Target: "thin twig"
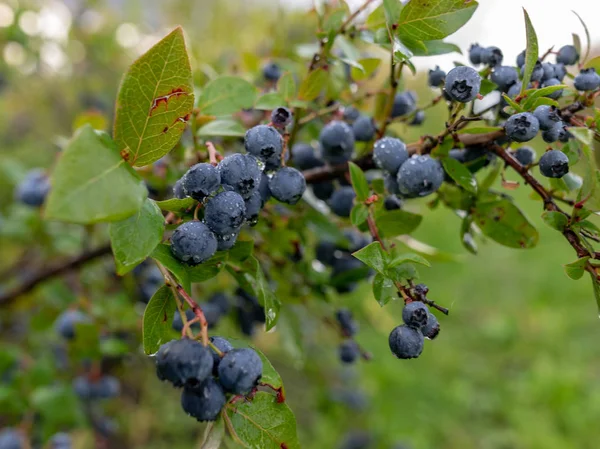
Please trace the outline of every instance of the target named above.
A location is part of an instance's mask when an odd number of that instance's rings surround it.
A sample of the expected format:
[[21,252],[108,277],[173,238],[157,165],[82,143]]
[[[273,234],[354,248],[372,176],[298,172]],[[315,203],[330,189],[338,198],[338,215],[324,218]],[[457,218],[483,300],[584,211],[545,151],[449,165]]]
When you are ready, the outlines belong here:
[[348,17],[341,25],[337,32],[337,34],[344,34],[346,30],[346,29],[359,14],[365,10],[374,0],[367,0]]
[[219,160],[223,159],[222,158],[219,153],[216,149],[214,145],[211,141],[207,141],[205,145],[206,145],[209,157],[209,163],[213,165],[214,166],[218,165]]

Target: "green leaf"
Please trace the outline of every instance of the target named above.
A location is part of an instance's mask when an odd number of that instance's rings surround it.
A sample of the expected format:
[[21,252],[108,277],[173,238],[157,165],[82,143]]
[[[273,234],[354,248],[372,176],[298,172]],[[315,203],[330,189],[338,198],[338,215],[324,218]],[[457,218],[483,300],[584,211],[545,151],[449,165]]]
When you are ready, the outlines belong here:
[[150,355],[155,354],[162,344],[166,343],[172,339],[172,320],[177,307],[176,300],[173,295],[172,289],[168,285],[163,285],[152,297],[148,303],[144,312],[142,329],[143,335],[143,345],[145,354]]
[[485,96],[497,89],[498,86],[494,83],[486,78],[481,79],[480,95]]
[[381,307],[385,306],[389,301],[397,298],[397,290],[393,280],[380,273],[377,273],[374,278],[372,287],[374,296]]
[[258,98],[255,105],[255,109],[264,110],[271,110],[281,106],[285,104],[286,100],[280,93],[276,92],[270,92],[265,94]]
[[50,426],[56,430],[62,428],[70,428],[84,425],[85,421],[81,404],[75,394],[74,390],[69,386],[57,384],[57,385],[44,386],[36,389],[31,393],[30,399],[32,411],[39,413],[40,417],[44,422],[44,427]]
[[230,402],[226,404],[225,412],[227,417],[226,424],[229,428],[230,433],[234,433],[244,446],[251,449],[300,449],[300,445],[297,434],[295,416],[286,403],[278,403],[273,395],[259,390],[251,401],[239,401],[234,404]]
[[584,275],[587,264],[590,257],[586,256],[579,259],[569,264],[564,265],[565,272],[570,279],[576,280],[580,279]]
[[381,4],[371,12],[367,18],[365,23],[365,27],[371,30],[376,30],[386,25],[386,14],[383,3]]
[[598,74],[599,72],[600,74],[600,56],[596,56],[587,62],[584,67],[587,68],[594,68]]
[[528,86],[536,63],[539,57],[539,50],[537,36],[526,9],[523,9],[525,21],[526,33],[526,39],[527,43],[526,48],[525,67],[522,82],[522,87],[520,93],[521,96],[523,96]]
[[573,46],[574,46],[578,54],[581,55],[581,49],[582,49],[581,45],[581,41],[579,35],[575,33],[572,33],[573,42]]
[[566,228],[568,224],[568,218],[562,213],[555,211],[547,211],[542,214],[542,218],[545,223],[549,226],[554,229],[562,232]]
[[458,134],[484,134],[498,131],[504,129],[501,127],[474,127],[470,128],[465,128],[458,131]]
[[418,273],[415,267],[412,263],[404,263],[388,268],[385,272],[386,275],[396,282],[404,283],[410,280],[418,279]]
[[144,260],[153,252],[157,245],[161,242],[164,230],[164,219],[161,211],[154,201],[147,199],[141,209],[134,215],[122,221],[111,223],[109,230],[111,245],[114,254],[117,270],[117,274],[122,275],[128,272]]
[[363,204],[357,204],[352,207],[350,217],[351,221],[354,226],[357,227],[364,223],[367,219],[369,214],[369,210],[367,206]]
[[460,234],[461,236],[461,242],[463,245],[463,247],[473,254],[477,254],[478,250],[477,245],[475,241],[471,231],[472,219],[471,215],[466,215],[461,224]]
[[444,38],[460,29],[471,17],[479,4],[475,1],[453,0],[439,0],[435,1],[427,0],[412,0],[402,8],[399,24],[398,31],[401,37],[406,36],[413,39],[423,41],[439,40]]
[[539,89],[528,90],[525,92],[526,96],[526,101],[522,104],[523,110],[533,110],[532,106],[535,104],[538,98],[545,97],[557,91],[569,87],[565,85],[556,85],[554,86],[550,86]]
[[85,224],[90,224],[102,221],[112,221],[121,220],[130,216],[140,209],[147,195],[147,189],[142,180],[120,155],[118,150],[108,135],[94,131],[90,124],[80,128],[60,156],[51,180],[52,185],[45,211],[45,217],[50,220],[57,220]]
[[367,79],[374,73],[381,64],[381,60],[377,58],[367,58],[356,61],[363,67],[363,71],[355,67],[351,67],[351,76],[353,80],[359,81]]
[[589,30],[586,24],[578,13],[574,11],[572,11],[577,17],[583,26],[586,37],[586,52],[584,56],[580,59],[583,63],[584,62],[586,61],[589,55],[589,53],[591,49],[591,40]]
[[214,136],[233,137],[243,137],[246,131],[244,127],[237,121],[229,119],[219,119],[210,122],[201,127],[197,132],[198,137],[210,137]]
[[198,265],[191,267],[186,267],[190,282],[193,283],[198,283],[203,282],[216,276],[224,266],[228,258],[228,252],[217,252],[212,258]]
[[332,31],[337,31],[341,26],[347,13],[347,8],[337,8],[329,13],[324,22],[322,27],[324,32],[328,33]]
[[590,277],[592,281],[594,296],[596,301],[597,309],[600,315],[600,284],[596,278],[594,274],[590,273]]
[[352,253],[353,256],[363,262],[363,263],[381,273],[384,271],[386,264],[388,254],[384,252],[379,242],[374,242],[356,252]]
[[503,245],[514,248],[533,248],[537,243],[539,236],[537,231],[518,208],[513,203],[505,199],[493,201],[477,203],[475,208],[472,213],[474,221],[480,228],[485,235]]
[[351,180],[353,187],[356,193],[356,197],[358,202],[363,202],[369,197],[370,191],[368,183],[365,175],[363,171],[353,162],[348,162]]
[[281,377],[275,369],[269,359],[258,349],[253,345],[248,345],[255,350],[261,359],[263,366],[263,372],[261,377],[260,382],[267,384],[272,387],[276,389],[283,387],[283,382]]
[[477,192],[477,184],[475,179],[468,168],[455,159],[448,157],[441,159],[443,167],[446,172],[456,183],[469,192],[476,194]]
[[140,166],[149,164],[159,159],[170,151],[180,139],[192,112],[194,101],[192,74],[182,29],[178,27],[133,63],[124,77],[118,94],[114,130],[115,140],[124,157],[131,165]]
[[391,27],[392,25],[397,24],[400,19],[400,17],[403,6],[400,0],[383,0],[383,6],[385,19],[387,24]]
[[524,112],[524,108],[507,95],[503,93],[502,96],[509,106],[514,109],[517,113]]
[[293,74],[289,72],[287,72],[282,75],[278,81],[277,86],[277,90],[287,103],[296,98],[296,83]]
[[168,200],[160,201],[156,202],[156,205],[162,210],[172,212],[181,212],[192,209],[197,203],[197,201],[190,197],[187,197],[183,199],[173,198]]
[[410,233],[418,227],[422,220],[422,216],[403,210],[395,210],[393,211],[381,211],[376,217],[376,225],[380,232],[387,238]]
[[417,254],[411,253],[405,253],[397,256],[389,262],[388,267],[391,268],[406,262],[410,262],[419,264],[423,265],[427,267],[431,267],[431,264],[423,257]]
[[179,283],[183,286],[185,290],[189,292],[191,288],[190,278],[186,267],[173,256],[171,250],[170,245],[164,244],[159,244],[155,249],[151,255],[151,257],[159,262],[169,270],[177,279]]
[[320,93],[326,86],[328,79],[328,72],[321,68],[319,68],[310,72],[301,84],[299,89],[298,98],[305,101],[311,101],[318,97]]
[[254,242],[253,240],[248,240],[246,241],[238,239],[233,247],[228,251],[229,259],[235,261],[242,262],[249,258],[253,254]]
[[200,95],[198,102],[198,106],[204,115],[227,115],[253,106],[256,98],[256,88],[249,82],[242,78],[233,76],[221,76],[207,83],[204,87]]
[[[446,54],[455,52],[461,54],[462,54],[461,48],[454,44],[445,42],[441,40],[419,41],[419,43],[415,45],[415,41],[407,40],[403,42],[408,46],[415,56],[432,56]],[[483,92],[482,95],[486,95]]]

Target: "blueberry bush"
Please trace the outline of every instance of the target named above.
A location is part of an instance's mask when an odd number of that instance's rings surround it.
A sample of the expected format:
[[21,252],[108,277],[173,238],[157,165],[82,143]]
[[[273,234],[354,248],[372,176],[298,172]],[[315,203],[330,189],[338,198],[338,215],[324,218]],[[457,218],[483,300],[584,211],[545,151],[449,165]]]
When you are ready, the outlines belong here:
[[[442,260],[444,254],[413,236],[427,216],[416,211],[445,209],[458,218],[453,231],[466,251],[477,255],[479,245],[489,241],[518,251],[536,247],[541,235],[512,193],[527,191],[541,218],[573,251],[563,270],[570,279],[591,281],[590,293],[600,308],[600,229],[595,218],[600,209],[600,158],[600,109],[594,105],[600,93],[600,58],[589,58],[590,41],[540,49],[532,22],[525,10],[526,48],[515,61],[505,61],[501,48],[474,44],[464,51],[471,65],[437,66],[425,74],[433,100],[423,103],[403,79],[416,71],[412,58],[462,51],[445,39],[463,26],[477,10],[477,1],[367,0],[352,11],[342,2],[316,2],[316,31],[305,51],[252,62],[254,70],[195,73],[202,61],[178,26],[131,64],[117,90],[112,130],[106,131],[104,114],[81,115],[71,137],[59,140],[60,151],[50,169],[31,169],[12,184],[14,204],[4,210],[2,238],[17,246],[24,233],[35,236],[13,258],[3,274],[0,308],[35,310],[32,339],[5,344],[0,357],[0,449],[37,447],[72,448],[70,431],[86,425],[92,427],[97,447],[120,447],[108,404],[130,387],[113,374],[120,366],[156,372],[155,385],[165,381],[180,397],[179,413],[201,422],[200,448],[300,449],[302,429],[286,399],[285,376],[279,374],[256,342],[264,332],[279,334],[289,356],[285,364],[325,349],[304,339],[312,327],[323,324],[336,339],[337,353],[326,353],[344,365],[377,364],[372,348],[360,341],[361,320],[343,301],[358,290],[384,307],[398,301],[402,314],[374,344],[387,347],[400,372],[435,345],[444,324],[452,320],[453,293],[434,289],[419,280],[421,273]],[[341,448],[391,447],[386,439],[374,447],[370,434],[348,433]],[[432,109],[443,110],[444,124],[433,133],[421,132]],[[42,311],[32,298],[37,294],[50,298]],[[544,141],[543,153],[526,144],[538,137]],[[359,410],[361,399],[356,395],[343,398]],[[148,360],[145,365],[130,356],[142,350]],[[33,256],[37,270],[21,269]],[[302,447],[331,447],[326,444],[303,442]],[[405,129],[420,137],[408,142]],[[160,418],[161,407],[151,411]]]

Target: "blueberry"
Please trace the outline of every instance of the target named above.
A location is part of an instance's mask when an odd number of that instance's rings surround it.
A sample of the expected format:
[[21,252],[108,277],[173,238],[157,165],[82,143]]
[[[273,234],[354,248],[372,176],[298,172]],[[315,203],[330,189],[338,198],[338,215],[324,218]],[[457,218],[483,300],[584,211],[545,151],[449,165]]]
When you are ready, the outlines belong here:
[[369,434],[365,432],[359,431],[354,431],[347,434],[342,441],[338,449],[368,449],[372,448],[373,442],[373,437]]
[[315,251],[315,256],[317,260],[326,265],[333,265],[335,261],[336,244],[333,242],[325,240],[320,240],[317,244]]
[[393,118],[405,116],[410,114],[416,110],[416,93],[413,91],[404,91],[406,92],[399,93],[395,95],[391,116]]
[[346,340],[340,344],[339,349],[339,356],[341,361],[348,364],[353,363],[360,357],[360,350],[357,344],[354,340]]
[[[264,166],[264,172],[271,172],[277,170],[282,167],[282,160],[281,155],[274,155],[265,161]],[[286,151],[283,154],[284,156],[283,160],[286,164],[290,157],[290,151]]]
[[258,125],[248,130],[245,135],[245,145],[246,151],[264,162],[273,157],[276,158],[280,158],[283,148],[283,139],[280,133],[273,127],[265,125]]
[[181,398],[181,405],[184,411],[189,415],[195,418],[199,421],[215,421],[218,417],[226,402],[226,397],[222,387],[215,379],[209,378],[201,384],[195,387],[184,387]]
[[324,162],[317,156],[314,148],[310,144],[304,143],[298,143],[293,146],[291,151],[292,155],[292,160],[296,168],[300,170],[308,170],[314,168],[323,166]]
[[28,172],[25,177],[17,186],[15,192],[15,199],[23,204],[34,207],[42,206],[46,197],[50,190],[50,182],[46,174],[41,170],[36,169]]
[[229,297],[224,293],[215,293],[209,298],[208,302],[217,306],[221,314],[227,314],[231,307]]
[[[229,341],[224,338],[216,336],[210,337],[210,341],[217,349],[223,353],[223,355],[227,353],[233,349],[233,347]],[[221,357],[215,351],[211,349],[211,353],[213,358],[213,375],[218,376],[218,367],[221,361]]]
[[24,449],[30,445],[26,445],[26,441],[24,435],[19,431],[15,429],[11,428],[5,428],[0,431],[0,449]]
[[201,201],[208,196],[214,193],[219,189],[221,182],[219,171],[216,167],[208,163],[200,163],[191,167],[182,178],[182,186],[185,195]]
[[203,312],[207,322],[208,328],[211,329],[215,327],[218,323],[221,317],[221,310],[219,305],[212,303],[208,302],[199,304]]
[[[370,273],[364,269],[365,265],[359,260],[346,252],[339,257],[334,258],[333,269],[331,275],[331,279],[339,278],[335,281],[339,281],[342,277],[342,281],[346,280],[346,276],[341,275],[351,273],[352,281],[359,280],[355,278],[360,275],[364,271],[367,277]],[[353,283],[352,282],[340,282],[343,284]]]
[[469,51],[469,59],[471,63],[477,65],[482,63],[481,58],[484,48],[475,43],[470,46]]
[[[180,314],[177,309],[174,313],[172,323],[172,329],[178,332],[181,332],[183,328],[183,321]],[[190,321],[195,318],[195,313],[190,309],[186,309],[185,313],[187,321]],[[201,330],[200,329],[200,324],[201,323],[197,322],[193,324],[192,323],[191,328],[197,331]]]
[[388,195],[384,200],[384,209],[388,211],[401,209],[403,205],[403,202],[398,196],[394,195]]
[[404,306],[402,313],[402,318],[406,325],[414,328],[419,329],[427,324],[428,317],[429,311],[426,305],[419,301],[412,301]]
[[420,125],[425,121],[426,115],[424,110],[417,110],[414,115],[412,120],[409,123],[409,125],[416,126]]
[[440,87],[443,85],[445,77],[446,77],[446,73],[437,66],[433,69],[429,70],[428,77],[428,82],[429,86],[434,87]]
[[527,146],[523,146],[516,149],[512,154],[515,159],[523,166],[528,166],[534,163],[536,158],[536,154],[532,147]]
[[493,47],[488,47],[483,49],[481,53],[481,63],[489,65],[490,67],[494,67],[501,64],[503,60],[503,54],[501,50],[497,47],[491,46]]
[[272,111],[271,116],[271,123],[276,127],[282,129],[286,128],[291,122],[293,117],[292,112],[288,108],[284,107],[278,107]]
[[199,385],[203,382],[211,375],[213,366],[213,358],[210,350],[197,341],[186,338],[178,340],[173,340],[162,345],[159,349],[156,355],[156,361],[157,375],[160,380],[171,382],[176,387],[181,387],[185,385],[195,386]]
[[328,181],[323,182],[315,183],[311,185],[314,196],[323,201],[328,201],[331,197],[334,191],[335,191],[335,187],[333,183]]
[[506,135],[511,139],[518,142],[525,142],[533,139],[537,134],[540,128],[538,119],[532,114],[527,112],[514,114],[506,121],[505,126]]
[[[539,60],[535,63],[533,71],[531,75],[530,82],[537,82],[541,81],[544,75],[544,69],[540,60]],[[523,77],[525,69],[525,65],[521,69],[521,77]]]
[[533,114],[537,119],[539,123],[539,128],[545,131],[551,129],[557,122],[561,122],[559,111],[555,106],[545,105],[540,105],[534,110]]
[[399,139],[391,137],[384,137],[375,142],[373,152],[373,160],[376,166],[381,169],[386,171],[391,174],[395,175],[398,171],[401,165],[409,158],[409,154],[403,141]]
[[262,375],[263,366],[260,357],[253,349],[247,348],[230,350],[221,360],[218,370],[219,380],[221,384],[226,390],[236,394],[248,394],[257,384]]
[[526,50],[524,50],[517,56],[516,63],[519,68],[520,68],[524,66],[526,61]]
[[432,158],[428,155],[414,155],[401,166],[397,175],[398,188],[401,195],[409,197],[421,197],[426,196],[438,190],[444,179],[444,171],[441,164],[438,160]]
[[542,136],[543,140],[547,143],[552,143],[557,141],[558,140],[563,128],[563,123],[561,122],[557,122],[549,129],[546,130],[542,132]]
[[541,81],[543,82],[556,77],[555,72],[555,65],[550,63],[545,62],[547,63],[542,63],[542,67],[544,72]]
[[446,77],[445,84],[445,90],[453,100],[464,103],[474,100],[477,96],[480,90],[481,82],[481,78],[478,72],[473,68],[465,66],[459,66],[451,70]]
[[217,243],[217,251],[226,251],[232,248],[235,244],[239,235],[239,230],[236,232],[231,234],[221,235],[216,235]]
[[520,93],[521,88],[523,84],[519,81],[511,86],[508,90],[506,95],[512,99],[515,99]]
[[354,336],[358,331],[358,323],[354,320],[352,312],[346,308],[341,308],[335,312],[336,319],[341,328],[344,335],[348,337]]
[[344,108],[343,113],[343,120],[349,123],[352,123],[361,115],[359,110],[354,107],[350,106]]
[[245,201],[245,207],[246,211],[245,216],[245,220],[252,225],[256,224],[258,220],[259,214],[264,204],[260,193],[257,189],[249,199]]
[[58,316],[54,324],[55,331],[64,338],[70,340],[76,337],[76,324],[89,323],[91,319],[86,314],[78,310],[66,310]]
[[271,193],[268,186],[269,178],[264,172],[261,175],[261,176],[258,188],[259,193],[260,193],[263,204],[267,202],[271,197]]
[[333,213],[341,217],[349,217],[352,208],[354,203],[355,193],[352,187],[348,186],[343,186],[338,189],[334,192],[329,200],[329,205]]
[[207,225],[216,235],[226,235],[236,233],[242,225],[246,216],[246,207],[243,197],[232,191],[226,191],[220,193],[208,201],[206,205],[204,218]]
[[72,449],[72,440],[71,436],[67,433],[63,432],[60,432],[53,435],[50,439],[50,449]]
[[576,90],[583,91],[592,91],[598,89],[600,86],[600,75],[596,74],[595,68],[588,68],[586,69],[582,69],[578,75],[574,79],[574,86]]
[[440,330],[440,326],[436,316],[429,312],[427,322],[421,329],[421,332],[425,338],[432,340],[436,338]]
[[224,158],[218,165],[222,184],[227,188],[232,190],[241,195],[243,199],[248,199],[258,187],[261,180],[261,170],[256,160],[253,156],[245,154],[234,154]]
[[181,179],[177,180],[173,187],[173,197],[179,199],[183,199],[187,196],[186,195],[183,188],[183,178],[179,178]]
[[108,399],[118,396],[120,392],[120,384],[119,380],[112,376],[104,376],[93,382],[85,376],[78,376],[73,381],[73,389],[79,398],[84,401],[89,401],[101,399]]
[[285,203],[292,205],[296,204],[302,197],[306,188],[306,181],[301,172],[291,167],[284,167],[275,172],[269,181],[269,188],[273,197],[279,201]]
[[263,66],[262,70],[263,76],[266,80],[274,82],[278,81],[282,74],[281,69],[277,63],[273,62],[269,62]]
[[554,77],[557,79],[562,82],[567,73],[567,71],[564,65],[565,64],[558,63],[553,65],[554,73]]
[[386,191],[391,194],[399,194],[399,188],[396,175],[393,175],[387,172],[384,172],[383,178],[384,182],[384,186]]
[[507,92],[518,80],[518,73],[514,67],[506,66],[499,66],[494,68],[494,70],[491,75],[491,80],[498,86],[499,90],[503,92]]
[[344,163],[350,159],[353,153],[355,141],[351,126],[342,121],[334,120],[323,127],[319,136],[319,141],[322,148],[323,158],[328,162],[334,164]]
[[543,154],[539,161],[539,168],[542,175],[549,178],[561,178],[569,172],[569,161],[567,156],[560,150],[550,150]]
[[448,156],[462,163],[473,173],[488,165],[493,156],[483,148],[479,146],[472,146],[462,149],[451,149]]
[[217,242],[216,238],[207,225],[198,221],[190,221],[179,226],[173,233],[171,237],[171,250],[174,256],[179,260],[190,265],[196,265],[203,262],[213,256],[217,249]]
[[348,245],[344,247],[338,247],[338,249],[343,250],[347,250],[352,253],[361,249],[371,243],[370,239],[365,237],[365,235],[360,232],[356,230],[351,228],[343,231],[344,236],[348,242]]
[[571,45],[566,45],[561,47],[557,53],[556,60],[557,63],[561,63],[565,65],[572,65],[576,64],[579,59],[579,55],[575,46]]
[[356,119],[352,125],[352,130],[354,134],[355,141],[362,142],[367,142],[371,141],[374,137],[376,132],[375,124],[373,118],[366,115],[360,115],[358,119]]
[[389,336],[389,346],[393,354],[400,359],[409,359],[418,357],[422,352],[424,344],[424,337],[420,330],[405,325],[401,325],[392,330]]

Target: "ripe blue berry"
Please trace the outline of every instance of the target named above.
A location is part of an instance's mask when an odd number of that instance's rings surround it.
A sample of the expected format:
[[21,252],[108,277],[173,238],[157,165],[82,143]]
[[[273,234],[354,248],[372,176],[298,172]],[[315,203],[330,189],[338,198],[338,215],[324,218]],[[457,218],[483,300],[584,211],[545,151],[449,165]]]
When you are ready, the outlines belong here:
[[539,161],[539,168],[542,175],[551,178],[561,178],[569,172],[569,161],[567,156],[560,150],[550,150],[543,154]]
[[322,240],[317,243],[315,250],[315,256],[317,260],[326,265],[332,265],[335,261],[336,243],[326,240]]
[[23,204],[34,207],[40,207],[44,202],[46,197],[50,190],[50,182],[46,174],[41,170],[36,169],[28,172],[25,177],[17,186],[15,192],[15,199]]
[[574,79],[574,86],[577,90],[582,91],[592,91],[598,89],[600,86],[600,75],[597,74],[594,68],[588,68],[586,69],[582,69],[578,75]]
[[554,73],[554,77],[560,81],[562,82],[567,73],[567,71],[564,64],[558,63],[553,65]]
[[488,47],[483,49],[481,53],[481,63],[489,65],[490,67],[494,67],[501,64],[503,60],[503,54],[501,50],[497,47],[491,46],[493,47]]
[[64,338],[70,340],[76,337],[76,325],[90,322],[90,318],[85,314],[78,310],[67,310],[58,316],[54,324],[55,331]]
[[484,49],[478,44],[475,43],[470,46],[469,51],[469,59],[472,64],[476,65],[481,64],[481,56]]
[[473,68],[465,66],[459,66],[451,70],[446,77],[445,84],[445,90],[452,99],[459,102],[466,103],[475,99],[479,92],[481,84],[481,78],[478,72]]
[[537,134],[540,128],[538,119],[532,114],[527,112],[524,112],[513,115],[506,121],[505,126],[506,135],[513,140],[519,142],[525,142],[533,139]]
[[344,335],[348,337],[351,337],[357,334],[359,328],[358,323],[354,320],[352,312],[346,308],[342,308],[337,310],[335,314],[337,321],[341,328]]
[[226,251],[232,248],[235,244],[239,235],[239,230],[232,234],[220,235],[216,235],[217,243],[217,251]]
[[266,80],[274,82],[278,80],[281,76],[281,69],[278,64],[274,62],[270,62],[266,64],[262,68],[263,75]]
[[561,120],[558,109],[554,106],[546,105],[540,105],[534,110],[533,114],[537,119],[539,123],[539,128],[545,131],[550,129],[554,127],[556,123],[561,122]]
[[357,118],[352,125],[352,129],[355,137],[355,141],[362,142],[368,142],[372,140],[375,135],[376,130],[375,125],[373,118],[366,115],[362,115]]
[[343,120],[351,124],[352,123],[361,115],[359,110],[354,107],[350,106],[344,108],[343,113]]
[[[227,353],[233,349],[233,347],[229,341],[224,338],[217,336],[210,337],[210,341],[223,355]],[[221,361],[221,357],[211,348],[211,352],[213,359],[213,375],[218,376],[218,367]]]
[[424,342],[424,337],[420,330],[405,325],[401,325],[392,330],[389,336],[389,346],[392,352],[397,358],[404,359],[416,358],[422,353]]
[[183,390],[181,398],[181,406],[186,413],[201,422],[208,421],[215,421],[218,417],[226,402],[226,397],[222,387],[215,379],[209,378],[201,384],[192,388],[186,386]]
[[428,317],[429,311],[426,305],[419,301],[412,301],[404,306],[402,313],[402,318],[406,325],[414,328],[419,329],[427,324]]
[[397,178],[399,193],[404,196],[409,197],[421,197],[426,196],[438,190],[444,179],[444,171],[439,161],[430,157],[429,155],[414,155],[403,164],[398,171]]
[[288,167],[283,167],[274,174],[269,181],[269,188],[273,197],[279,201],[292,205],[296,204],[302,197],[306,188],[306,181],[302,173],[294,168]]
[[559,138],[561,131],[562,133],[563,126],[562,122],[556,122],[551,128],[546,130],[542,132],[542,136],[543,140],[547,143],[551,143],[556,142]]
[[183,183],[183,178],[179,178],[181,179],[177,180],[173,187],[173,197],[179,199],[183,199],[187,196],[186,195],[184,191],[182,183]]
[[232,191],[226,191],[220,193],[208,201],[206,205],[204,218],[207,226],[216,234],[220,235],[224,235],[236,233],[242,225],[246,216],[246,207],[243,197]]
[[[514,84],[509,88],[506,95],[512,99],[516,98],[520,93],[521,88],[522,84],[519,80],[518,82]],[[502,103],[505,104],[506,106],[506,103]]]
[[373,447],[373,437],[369,434],[365,432],[359,431],[354,431],[347,434],[340,445],[338,449],[369,449]]
[[315,197],[323,201],[328,201],[331,197],[334,191],[335,191],[335,187],[333,183],[328,181],[323,182],[315,183],[311,185],[312,190]]
[[118,379],[112,376],[103,376],[99,379],[92,382],[87,376],[78,376],[73,381],[73,389],[79,398],[84,401],[90,401],[102,399],[109,399],[118,396],[120,392],[120,383]]
[[561,47],[558,52],[556,58],[556,63],[561,63],[565,65],[572,65],[576,64],[579,59],[579,55],[575,46],[571,45],[566,45]]
[[386,191],[391,194],[399,194],[399,188],[396,175],[393,175],[387,172],[384,172],[383,178],[384,182],[384,186]]
[[260,211],[264,205],[262,198],[259,191],[257,189],[249,199],[245,201],[245,208],[246,210],[245,215],[245,219],[250,225],[254,225],[257,223]]
[[517,57],[516,62],[517,66],[520,68],[525,65],[526,51],[527,50],[523,50]]
[[17,430],[12,428],[5,428],[0,431],[0,449],[24,449],[29,446],[26,442],[25,438],[23,434]]
[[413,118],[409,124],[409,125],[416,126],[420,125],[425,121],[426,115],[424,110],[420,110],[416,111]]
[[405,116],[410,114],[415,111],[417,107],[416,104],[417,97],[415,91],[404,91],[406,92],[399,93],[395,96],[392,110],[392,114],[391,114],[393,118]]
[[271,116],[271,123],[276,127],[282,129],[286,128],[291,122],[293,117],[292,112],[288,108],[284,107],[278,107],[272,111]]
[[388,211],[401,209],[403,205],[403,202],[398,196],[394,195],[387,195],[384,201],[384,209]]
[[343,186],[334,192],[329,200],[329,205],[333,213],[341,217],[349,217],[351,210],[353,206],[354,199],[356,195],[352,187],[348,186]]
[[433,69],[429,70],[428,77],[428,82],[429,86],[434,87],[440,87],[443,85],[445,77],[446,77],[446,73],[437,66]]
[[499,90],[503,92],[507,92],[518,80],[518,73],[514,67],[506,66],[496,66],[494,70],[491,75],[491,80],[497,85]]
[[271,197],[271,193],[269,189],[268,184],[269,179],[267,175],[263,172],[261,176],[258,188],[259,193],[260,193],[263,204],[267,202]]
[[[532,82],[537,82],[541,81],[541,80],[544,75],[544,69],[540,60],[538,60],[535,64],[530,80]],[[523,77],[525,69],[525,65],[521,69],[521,77]]]
[[546,81],[548,80],[556,77],[555,72],[555,65],[550,63],[545,62],[541,64],[544,72],[542,77],[542,81]]
[[72,440],[71,436],[67,433],[63,432],[59,432],[52,436],[50,440],[50,449],[72,449],[73,443],[72,445]]
[[262,376],[263,365],[261,360],[257,353],[253,349],[247,348],[232,349],[222,358],[218,368],[219,381],[226,390],[236,394],[247,394],[255,387]]
[[425,338],[432,340],[436,338],[440,330],[440,326],[436,316],[429,312],[427,322],[421,329],[421,332]]
[[348,364],[353,363],[360,357],[360,350],[357,344],[354,340],[346,340],[340,344],[339,349],[339,356],[341,361]]
[[219,171],[216,167],[208,163],[200,163],[191,167],[186,173],[181,180],[184,194],[200,201],[217,191],[219,189],[221,182]]
[[173,340],[162,345],[159,349],[156,355],[156,361],[157,375],[160,380],[171,382],[176,387],[181,387],[185,385],[193,386],[197,386],[204,382],[212,374],[213,362],[213,358],[210,350],[197,341],[186,338],[178,340]]
[[196,265],[207,260],[214,255],[217,249],[217,241],[215,236],[208,226],[198,221],[190,221],[179,226],[173,233],[171,237],[171,250],[174,256],[179,260],[190,265]]
[[260,184],[262,172],[256,160],[253,156],[245,154],[234,154],[224,158],[218,165],[222,183],[225,187],[234,191],[241,195],[243,199],[248,199]]
[[516,149],[512,154],[515,159],[523,166],[528,166],[534,163],[536,158],[536,154],[532,147],[527,146],[523,146]]
[[298,143],[293,146],[291,151],[292,155],[292,161],[296,167],[300,170],[306,170],[322,166],[324,165],[324,162],[317,156],[314,148],[310,144],[304,143]]
[[373,152],[373,160],[376,166],[381,169],[386,171],[391,174],[396,174],[403,163],[410,157],[403,141],[399,139],[391,137],[384,137],[375,142]]
[[354,135],[350,126],[344,122],[340,121],[334,120],[323,127],[319,136],[319,140],[322,149],[323,157],[327,162],[334,164],[344,163],[350,159],[353,153],[355,140]]
[[258,159],[264,162],[273,157],[275,158],[280,157],[283,149],[283,139],[279,132],[273,127],[265,125],[258,125],[248,130],[245,135],[245,140],[244,140],[246,151]]

